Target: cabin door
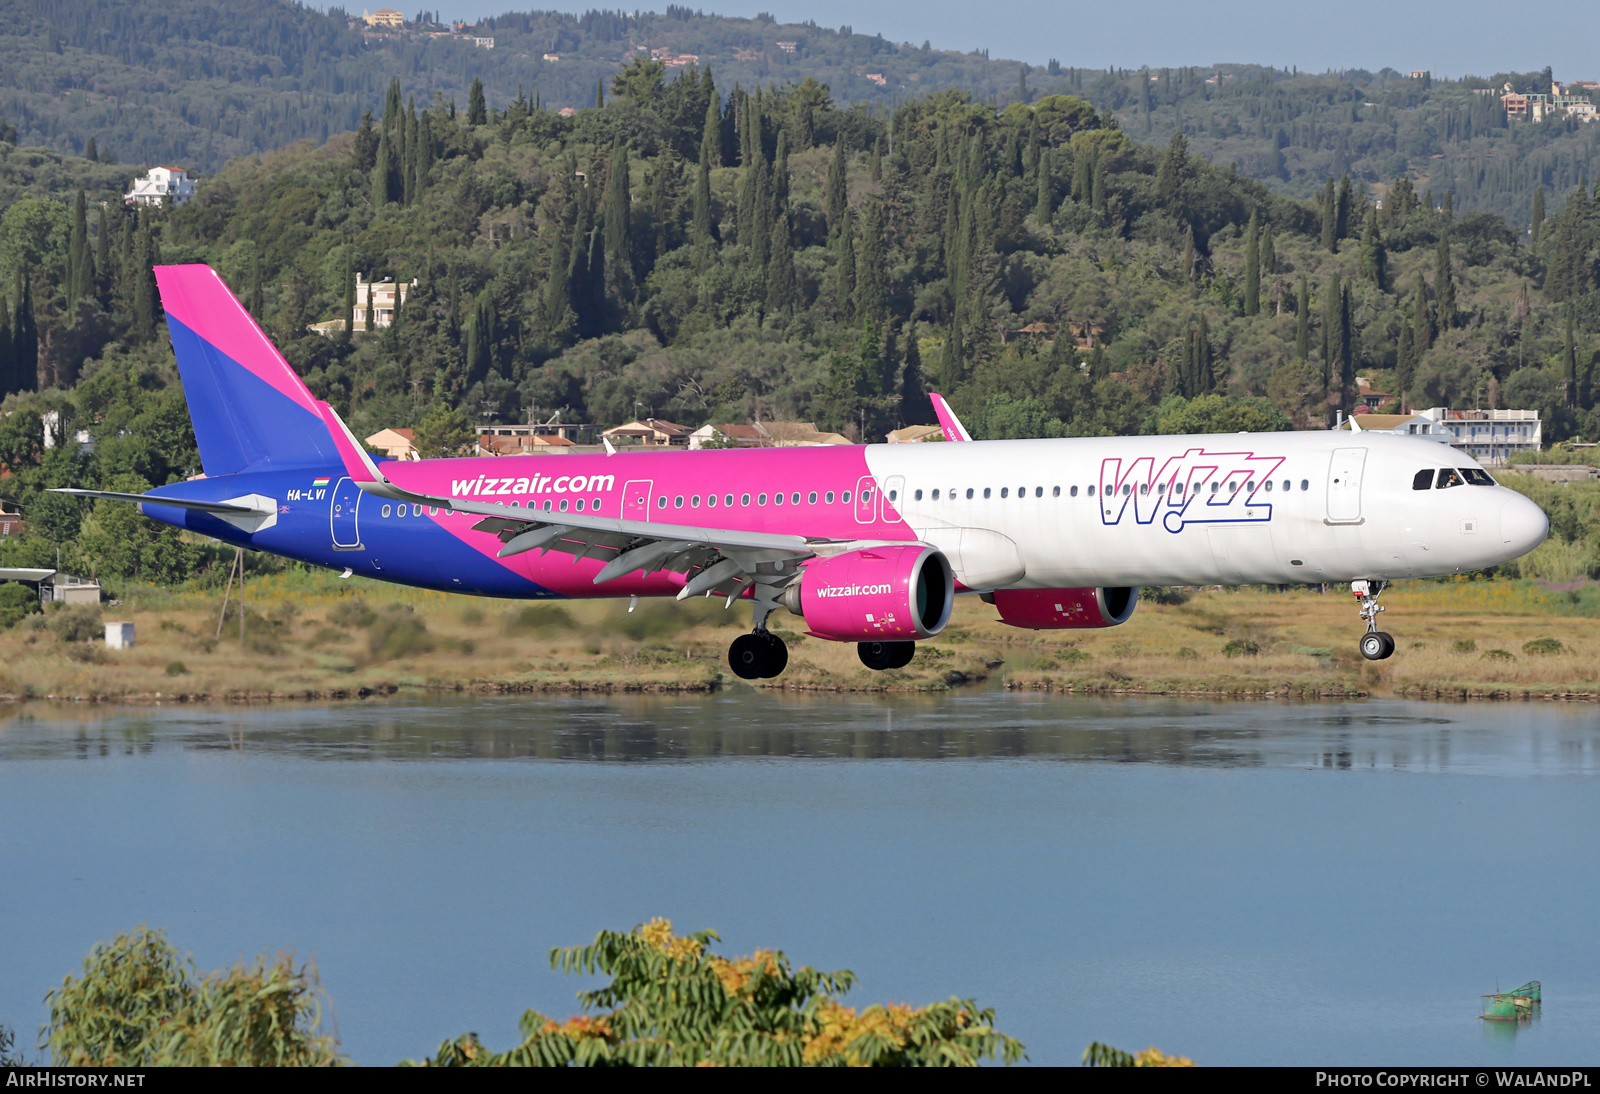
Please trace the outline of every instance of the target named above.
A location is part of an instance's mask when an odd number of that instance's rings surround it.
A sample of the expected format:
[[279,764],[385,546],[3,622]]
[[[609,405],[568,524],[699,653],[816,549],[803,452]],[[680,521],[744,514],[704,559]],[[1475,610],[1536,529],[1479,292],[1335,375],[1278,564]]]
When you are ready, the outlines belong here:
[[330,521],[332,544],[336,550],[350,550],[359,549],[361,545],[358,523],[358,512],[362,493],[349,477],[342,477],[331,492]]
[[1360,523],[1362,519],[1361,494],[1364,465],[1368,450],[1364,448],[1341,448],[1334,451],[1330,467],[1327,489],[1327,520],[1331,523]]
[[653,480],[631,480],[626,483],[624,488],[622,517],[626,520],[649,521],[650,517],[651,499],[653,491]]

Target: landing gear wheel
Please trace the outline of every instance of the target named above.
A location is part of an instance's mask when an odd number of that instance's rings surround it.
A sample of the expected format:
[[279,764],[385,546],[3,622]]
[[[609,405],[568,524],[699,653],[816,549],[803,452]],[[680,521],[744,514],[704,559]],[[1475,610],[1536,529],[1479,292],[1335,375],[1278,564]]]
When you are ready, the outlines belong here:
[[858,655],[863,665],[876,671],[902,668],[909,664],[915,652],[915,643],[910,641],[889,642],[858,642]]
[[786,645],[779,638],[766,632],[755,632],[739,636],[731,645],[728,658],[730,667],[736,676],[745,680],[774,678],[783,672],[787,665],[788,657]]
[[767,662],[767,644],[763,642],[761,635],[752,633],[739,636],[731,645],[728,658],[730,667],[737,677],[747,680],[762,678]]
[[786,644],[780,639],[769,633],[763,633],[757,636],[764,640],[767,648],[765,668],[761,676],[768,679],[778,677],[787,666],[788,656]]
[[1364,635],[1360,641],[1360,651],[1363,657],[1369,660],[1376,661],[1386,659],[1394,653],[1395,645],[1392,636],[1385,632],[1374,631]]

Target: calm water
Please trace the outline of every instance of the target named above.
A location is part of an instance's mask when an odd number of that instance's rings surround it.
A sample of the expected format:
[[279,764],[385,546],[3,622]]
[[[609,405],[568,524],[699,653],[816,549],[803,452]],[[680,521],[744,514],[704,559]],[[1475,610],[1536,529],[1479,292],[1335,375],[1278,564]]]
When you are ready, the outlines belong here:
[[[522,1009],[571,1014],[578,985],[549,971],[547,950],[663,914],[683,929],[718,928],[730,954],[777,944],[799,962],[858,972],[857,1002],[978,996],[1039,1063],[1073,1062],[1090,1040],[1188,1053],[1204,1063],[1597,1063],[1600,1048],[1600,709],[1548,705],[1103,703],[985,691],[931,699],[782,698],[745,693],[701,699],[523,699],[297,708],[105,711],[31,706],[0,715],[0,1018],[28,1039],[43,1017],[41,998],[97,940],[141,922],[164,927],[207,968],[282,947],[317,959],[346,1050],[362,1064],[413,1058],[467,1029],[509,1047]],[[1480,992],[1542,979],[1544,1018],[1515,1032],[1475,1020]]]

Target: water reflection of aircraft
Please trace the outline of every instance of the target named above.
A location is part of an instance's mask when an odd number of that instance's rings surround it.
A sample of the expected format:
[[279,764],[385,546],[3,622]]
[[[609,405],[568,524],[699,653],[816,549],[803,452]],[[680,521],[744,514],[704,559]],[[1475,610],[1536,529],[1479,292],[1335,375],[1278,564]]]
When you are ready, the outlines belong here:
[[754,630],[733,642],[729,663],[741,678],[776,677],[788,662],[786,648],[765,624],[779,606],[804,617],[808,634],[856,644],[866,666],[881,670],[908,664],[916,641],[939,634],[959,593],[979,594],[1007,624],[1034,629],[1113,627],[1133,614],[1140,586],[1351,582],[1366,626],[1360,649],[1371,660],[1390,656],[1395,642],[1376,627],[1377,598],[1391,579],[1462,573],[1517,558],[1542,542],[1548,527],[1543,511],[1452,449],[1432,440],[1355,432],[1317,432],[973,442],[941,399],[937,404],[949,443],[734,450],[589,455],[375,461],[328,404],[318,401],[209,266],[158,266],[156,274],[206,476],[136,495],[77,489],[73,494],[138,501],[147,516],[235,544],[377,579],[437,589],[509,598],[712,596],[753,602]]

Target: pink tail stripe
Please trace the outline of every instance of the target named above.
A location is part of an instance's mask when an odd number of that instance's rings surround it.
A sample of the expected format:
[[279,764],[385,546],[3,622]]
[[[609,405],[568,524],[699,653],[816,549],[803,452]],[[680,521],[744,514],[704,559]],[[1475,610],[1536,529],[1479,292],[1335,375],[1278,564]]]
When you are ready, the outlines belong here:
[[972,441],[971,437],[941,394],[934,392],[929,396],[947,441]]
[[371,484],[379,482],[381,478],[369,456],[358,444],[346,425],[329,404],[317,400],[314,404],[317,412],[328,428],[345,469],[345,473],[355,482]]
[[154,266],[164,312],[205,341],[312,414],[318,414],[316,399],[217,273],[206,264]]

